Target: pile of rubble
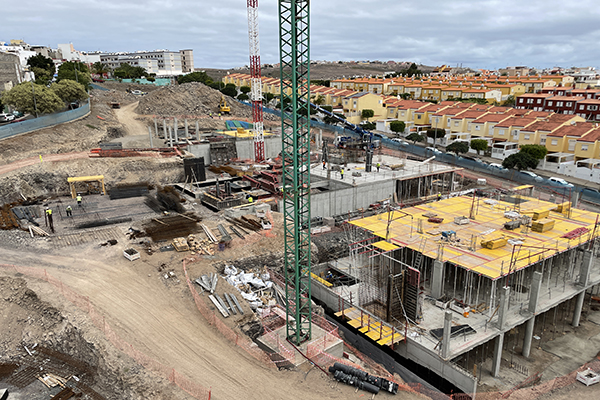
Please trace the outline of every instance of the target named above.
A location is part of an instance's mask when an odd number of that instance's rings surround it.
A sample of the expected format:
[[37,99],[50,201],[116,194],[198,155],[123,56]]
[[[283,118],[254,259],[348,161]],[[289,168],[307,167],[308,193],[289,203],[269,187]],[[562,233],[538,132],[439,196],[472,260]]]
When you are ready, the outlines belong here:
[[237,289],[242,297],[248,302],[253,311],[265,306],[272,306],[276,304],[276,299],[277,293],[274,288],[273,282],[270,279],[270,275],[266,268],[262,270],[250,270],[247,272],[240,270],[233,266],[227,265],[224,270],[226,281]]
[[[140,98],[138,107],[134,111],[139,114],[163,116],[184,115],[194,115],[199,116],[219,113],[219,105],[222,95],[219,91],[197,82],[193,82],[180,85],[163,87],[150,93]],[[231,114],[237,117],[252,119],[252,113],[251,107],[242,104],[226,96],[227,102],[231,109]],[[264,119],[275,119],[275,117],[265,113]]]

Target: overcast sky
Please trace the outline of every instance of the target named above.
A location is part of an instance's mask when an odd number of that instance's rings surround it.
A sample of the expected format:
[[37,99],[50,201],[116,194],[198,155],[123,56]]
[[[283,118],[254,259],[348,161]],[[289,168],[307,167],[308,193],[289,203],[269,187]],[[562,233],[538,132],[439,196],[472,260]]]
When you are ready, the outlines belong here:
[[[600,66],[600,3],[596,0],[581,0],[574,2],[551,0],[441,0],[418,1],[383,0],[319,0],[311,2],[311,60],[380,60],[413,61],[427,65],[458,64],[474,68],[497,68],[512,65],[526,65],[531,67],[574,66]],[[80,0],[42,1],[22,0],[9,7],[5,5],[0,28],[0,41],[23,39],[28,43],[56,48],[58,43],[72,43],[78,51],[125,51],[167,49],[171,50],[194,49],[195,68],[228,68],[248,64],[248,36],[246,0],[139,0]],[[259,0],[259,19],[262,63],[275,63],[279,61],[278,46],[278,2],[274,0]]]

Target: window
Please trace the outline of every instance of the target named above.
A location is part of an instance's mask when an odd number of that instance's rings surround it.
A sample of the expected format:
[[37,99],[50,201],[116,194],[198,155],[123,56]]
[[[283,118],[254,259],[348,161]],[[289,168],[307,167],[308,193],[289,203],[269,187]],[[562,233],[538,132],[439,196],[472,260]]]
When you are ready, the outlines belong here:
[[550,106],[552,106],[553,102],[552,101],[548,101],[547,105]]
[[588,145],[582,145],[581,148],[582,151],[587,151],[588,149]]
[[558,140],[556,139],[552,139],[551,141],[551,145],[553,146],[557,146],[558,144]]
[[476,125],[475,128],[475,130],[479,131],[480,129],[480,125]]
[[556,107],[563,107],[563,102],[561,101],[559,102],[558,100],[556,103]]
[[499,129],[498,134],[502,136],[505,134],[505,130],[503,129]]
[[546,136],[541,136],[540,139],[540,145],[541,145],[545,146],[546,144]]
[[459,122],[461,121],[454,121],[454,126],[457,127],[459,126]]
[[527,99],[527,104],[532,104],[533,103],[533,99]]
[[538,99],[537,102],[537,104],[541,104],[541,99]]
[[576,140],[569,140],[568,145],[568,151],[574,151],[576,143]]
[[580,110],[584,110],[585,108],[585,106],[584,105],[580,105]]
[[590,111],[594,111],[598,109],[598,106],[596,105],[590,105],[586,108]]
[[513,139],[518,139],[519,135],[519,131],[518,130],[514,130],[512,131]]
[[405,116],[405,111],[401,111],[400,115],[401,113],[401,116]]
[[571,107],[572,106],[572,102],[567,102],[566,105],[567,107]]
[[421,119],[421,115],[417,115],[417,119]]
[[529,134],[525,134],[524,136],[524,140],[530,140],[530,135]]

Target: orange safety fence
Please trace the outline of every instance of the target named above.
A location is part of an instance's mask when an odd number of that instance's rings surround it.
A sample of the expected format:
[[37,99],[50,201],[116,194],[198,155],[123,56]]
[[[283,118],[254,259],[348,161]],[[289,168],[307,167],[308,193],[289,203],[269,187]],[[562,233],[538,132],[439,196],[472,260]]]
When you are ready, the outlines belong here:
[[211,399],[211,390],[201,385],[191,381],[172,368],[164,365],[134,348],[130,343],[123,339],[115,333],[103,315],[93,306],[88,297],[82,295],[76,292],[57,278],[47,273],[45,269],[11,265],[0,264],[0,268],[9,270],[48,282],[57,288],[64,298],[80,309],[88,314],[93,324],[104,333],[106,338],[111,342],[113,346],[129,356],[145,368],[154,371],[192,396],[199,400]]

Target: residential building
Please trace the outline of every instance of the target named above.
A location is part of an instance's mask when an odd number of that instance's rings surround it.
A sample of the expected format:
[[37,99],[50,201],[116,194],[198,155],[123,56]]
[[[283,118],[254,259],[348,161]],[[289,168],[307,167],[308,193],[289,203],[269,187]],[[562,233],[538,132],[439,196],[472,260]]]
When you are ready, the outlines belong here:
[[578,101],[574,111],[577,115],[582,117],[589,121],[600,121],[600,99],[583,99],[585,100]]
[[545,99],[544,110],[552,112],[559,114],[574,114],[576,105],[579,100],[583,100],[583,97],[563,96],[553,96]]
[[194,61],[193,50],[191,49],[187,49],[183,50],[180,50],[181,66],[182,72],[185,74],[189,73],[194,72]]
[[572,122],[562,126],[551,133],[547,135],[547,137],[545,145],[548,150],[548,153],[567,153],[574,154],[577,142],[596,128],[595,124],[587,122]]
[[[183,74],[181,55],[180,51],[158,50],[153,51],[141,51],[130,53],[104,53],[100,54],[100,61],[113,69],[117,68],[121,65],[126,63],[132,65],[141,66],[145,65],[149,73],[154,73],[158,76],[174,76]],[[188,52],[192,50],[184,50]]]
[[545,101],[548,98],[553,97],[553,94],[547,93],[532,93],[530,94],[525,94],[517,97],[515,107],[518,109],[531,109],[537,111],[544,111]]

